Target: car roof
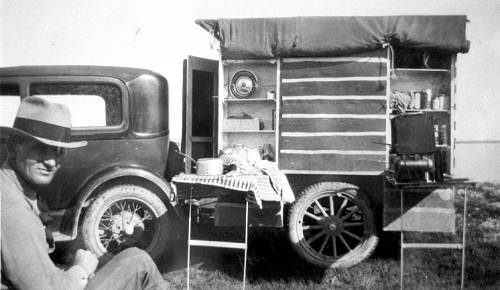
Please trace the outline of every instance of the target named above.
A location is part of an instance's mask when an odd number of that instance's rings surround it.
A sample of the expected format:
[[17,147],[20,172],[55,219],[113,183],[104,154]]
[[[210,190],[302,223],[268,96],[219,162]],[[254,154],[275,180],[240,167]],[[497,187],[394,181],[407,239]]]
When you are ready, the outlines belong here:
[[41,66],[26,66],[4,67],[0,68],[0,77],[36,76],[102,76],[115,77],[127,82],[145,74],[160,76],[159,74],[150,70],[137,68],[110,66],[96,66],[90,65],[86,66],[82,65],[43,65]]

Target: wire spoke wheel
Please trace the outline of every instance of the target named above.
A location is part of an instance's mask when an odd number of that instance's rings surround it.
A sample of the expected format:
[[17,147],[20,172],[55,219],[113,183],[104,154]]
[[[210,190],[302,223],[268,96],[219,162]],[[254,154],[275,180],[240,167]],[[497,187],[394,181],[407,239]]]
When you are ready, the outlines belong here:
[[151,205],[139,200],[133,199],[123,199],[110,203],[100,219],[97,233],[98,237],[96,237],[100,242],[102,250],[115,254],[126,248],[134,246],[142,249],[146,249],[148,245],[152,243],[159,226],[157,215]]
[[168,232],[167,211],[165,204],[151,191],[139,185],[125,184],[112,187],[104,191],[91,205],[84,218],[82,229],[83,241],[87,248],[107,260],[126,248],[135,247],[145,250],[155,259],[165,250],[167,245],[166,240]]
[[374,249],[378,240],[375,234],[374,218],[370,209],[360,195],[356,187],[348,184],[326,182],[314,185],[307,188],[293,206],[290,212],[289,225],[289,236],[295,250],[305,259],[315,265],[333,267],[345,267],[358,263],[370,255]]

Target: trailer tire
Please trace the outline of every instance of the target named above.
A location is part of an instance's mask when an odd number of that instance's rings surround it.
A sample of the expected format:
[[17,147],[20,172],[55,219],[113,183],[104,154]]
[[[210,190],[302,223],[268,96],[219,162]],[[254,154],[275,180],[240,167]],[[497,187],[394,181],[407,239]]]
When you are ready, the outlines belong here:
[[93,201],[85,215],[82,226],[82,239],[85,247],[95,253],[101,261],[106,262],[119,252],[130,247],[136,247],[145,250],[153,259],[157,259],[167,247],[168,221],[167,209],[162,200],[150,190],[142,186],[133,184],[123,184],[109,187]]
[[295,251],[308,262],[316,266],[336,268],[341,267],[349,267],[361,262],[371,255],[375,249],[378,242],[374,217],[368,200],[359,192],[359,188],[351,184],[332,182],[322,182],[307,187],[289,210],[288,231],[290,241]]

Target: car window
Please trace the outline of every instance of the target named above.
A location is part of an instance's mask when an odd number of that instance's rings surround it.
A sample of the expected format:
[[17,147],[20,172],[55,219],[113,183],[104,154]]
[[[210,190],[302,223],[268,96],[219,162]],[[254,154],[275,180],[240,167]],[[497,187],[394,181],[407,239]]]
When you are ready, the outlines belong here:
[[62,103],[68,106],[72,115],[72,125],[74,128],[103,127],[108,127],[119,126],[122,122],[122,98],[120,89],[115,84],[97,83],[34,83],[30,85],[30,95],[40,97],[56,103]]
[[10,127],[13,125],[17,110],[20,104],[20,99],[21,101],[19,86],[16,84],[0,84],[0,126],[6,126]]

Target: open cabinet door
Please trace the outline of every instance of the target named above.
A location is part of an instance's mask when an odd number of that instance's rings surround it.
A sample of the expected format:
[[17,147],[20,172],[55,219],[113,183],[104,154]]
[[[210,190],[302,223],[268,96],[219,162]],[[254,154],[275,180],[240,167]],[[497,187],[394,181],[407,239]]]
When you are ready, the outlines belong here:
[[[213,157],[217,156],[217,127],[218,105],[217,97],[218,95],[218,71],[219,63],[215,60],[205,59],[191,56],[184,60],[183,109],[183,130],[182,151],[195,159]],[[186,172],[192,172],[192,162],[186,162]]]

